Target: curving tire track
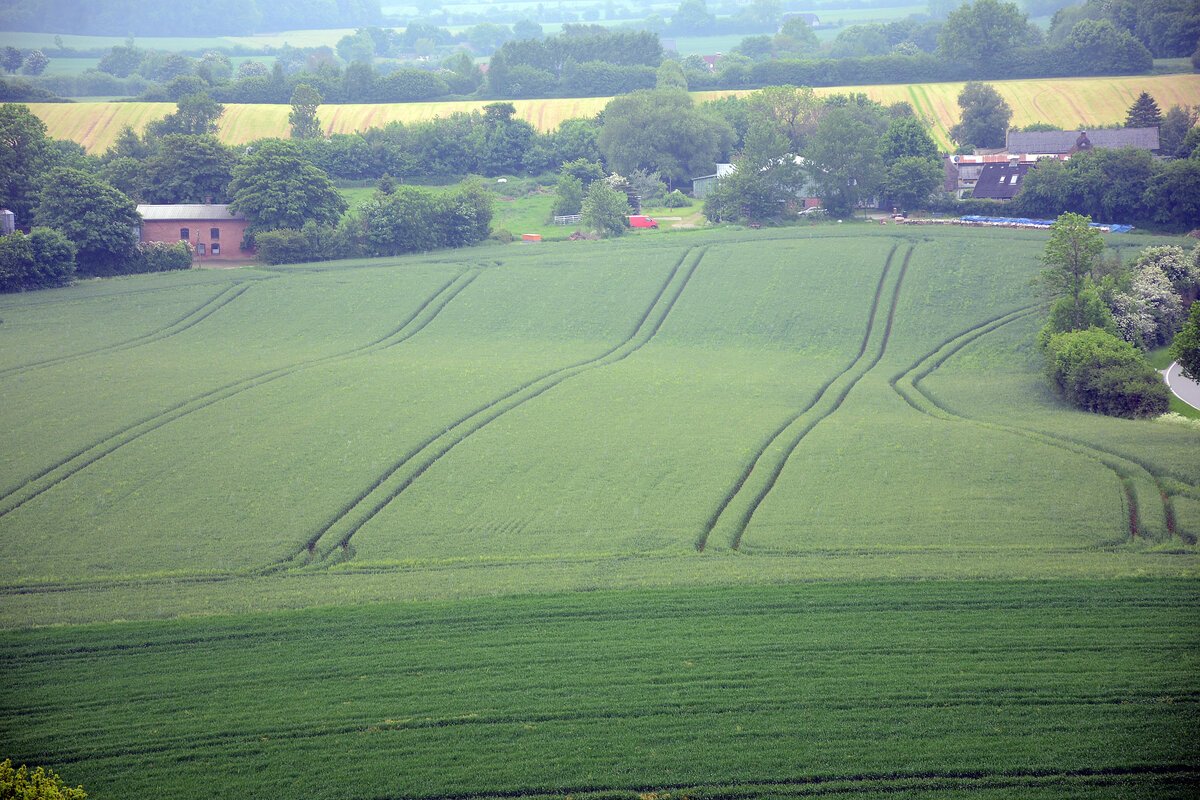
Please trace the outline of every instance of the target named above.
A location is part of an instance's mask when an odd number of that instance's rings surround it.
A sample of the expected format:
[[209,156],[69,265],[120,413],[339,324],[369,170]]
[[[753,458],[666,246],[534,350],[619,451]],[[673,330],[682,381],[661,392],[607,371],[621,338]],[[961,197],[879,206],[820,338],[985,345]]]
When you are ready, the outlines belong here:
[[249,285],[243,285],[239,282],[223,290],[173,323],[133,338],[105,346],[70,354],[0,369],[0,377],[6,377],[31,370],[81,359],[103,353],[116,352],[129,349],[165,339],[191,328],[242,295],[249,289]]
[[1004,326],[1036,314],[1037,306],[1029,306],[994,318],[968,329],[948,340],[907,369],[890,379],[889,384],[908,404],[921,413],[941,419],[959,421],[993,430],[999,430],[1092,459],[1112,472],[1121,487],[1128,517],[1127,529],[1132,538],[1146,533],[1139,511],[1140,500],[1137,483],[1150,482],[1162,506],[1164,532],[1168,538],[1175,534],[1174,513],[1169,493],[1163,483],[1163,477],[1138,460],[1065,435],[1041,432],[1017,426],[970,418],[952,412],[920,386],[920,382],[968,344]]
[[43,470],[22,484],[0,496],[0,518],[8,514],[113,452],[145,435],[185,416],[246,391],[288,376],[305,369],[363,355],[399,344],[422,330],[462,291],[481,273],[478,269],[458,274],[429,297],[397,327],[384,336],[372,342],[340,353],[299,362],[230,383],[191,398],[136,422],[72,454]]
[[307,562],[315,558],[326,559],[337,549],[347,551],[351,539],[357,532],[457,445],[496,419],[582,372],[619,362],[646,345],[657,333],[702,260],[707,248],[703,249],[687,264],[696,248],[689,248],[675,264],[658,292],[627,337],[605,353],[549,372],[526,382],[502,396],[457,419],[442,431],[424,440],[399,459],[370,486],[334,514],[306,544],[304,549],[293,558]]
[[[898,248],[898,243],[888,254],[877,286],[860,350],[849,364],[820,388],[809,403],[784,422],[758,450],[737,481],[714,511],[694,546],[703,553],[716,530],[720,529],[728,536],[730,550],[738,550],[743,535],[757,509],[776,484],[787,462],[800,443],[815,426],[838,410],[848,394],[862,377],[876,365],[882,357],[889,339],[900,291],[915,245],[909,246],[895,282],[885,327],[873,358],[864,366],[895,254]],[[838,382],[843,382],[829,408],[816,410]]]

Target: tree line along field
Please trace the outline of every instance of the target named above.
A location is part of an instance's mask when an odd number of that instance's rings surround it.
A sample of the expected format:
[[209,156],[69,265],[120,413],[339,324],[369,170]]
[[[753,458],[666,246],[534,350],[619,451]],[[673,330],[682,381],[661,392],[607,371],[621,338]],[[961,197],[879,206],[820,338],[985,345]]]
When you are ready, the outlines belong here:
[[[1160,107],[1200,104],[1200,75],[1170,75],[1006,81],[993,83],[1013,110],[1012,124],[1019,127],[1039,121],[1070,129],[1079,126],[1105,126],[1121,123],[1131,102],[1144,90],[1154,96]],[[29,103],[32,111],[47,124],[50,137],[77,141],[91,152],[104,152],[126,124],[141,132],[145,125],[175,110],[174,103],[81,102],[68,104]],[[326,134],[356,132],[398,121],[408,124],[454,113],[481,109],[488,101],[331,105],[321,106],[317,113]],[[960,111],[956,99],[962,83],[817,88],[818,96],[859,91],[884,104],[907,101],[933,126],[931,132],[940,146],[951,150],[948,129],[958,121]],[[244,144],[259,138],[288,136],[289,105],[229,104],[219,123],[218,135],[226,144]],[[515,99],[516,116],[529,122],[540,132],[552,131],[565,119],[595,116],[612,98]],[[696,92],[697,101],[724,96],[730,92]]]
[[[1048,393],[1032,342],[1042,315],[1030,285],[1047,237],[1041,232],[822,225],[803,229],[635,235],[628,240],[487,247],[395,259],[133,276],[0,299],[0,413],[6,441],[0,472],[0,671],[0,738],[7,757],[51,766],[95,797],[287,794],[306,797],[747,796],[1187,796],[1197,777],[1196,539],[1200,532],[1200,430],[1162,422],[1117,420],[1070,410]],[[1125,260],[1159,237],[1110,236]]]

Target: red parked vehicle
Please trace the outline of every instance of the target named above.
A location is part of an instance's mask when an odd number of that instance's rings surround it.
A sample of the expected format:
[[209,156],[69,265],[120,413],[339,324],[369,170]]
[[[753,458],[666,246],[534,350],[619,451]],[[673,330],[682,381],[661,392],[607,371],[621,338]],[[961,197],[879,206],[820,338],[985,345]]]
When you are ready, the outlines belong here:
[[634,215],[629,217],[629,223],[632,228],[658,228],[658,223],[654,220],[644,215]]

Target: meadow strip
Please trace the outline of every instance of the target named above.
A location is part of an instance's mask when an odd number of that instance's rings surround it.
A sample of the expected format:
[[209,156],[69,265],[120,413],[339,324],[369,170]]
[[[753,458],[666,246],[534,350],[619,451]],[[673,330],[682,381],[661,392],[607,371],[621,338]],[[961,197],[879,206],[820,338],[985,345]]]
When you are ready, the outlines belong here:
[[[14,758],[48,764],[95,797],[189,797],[219,784],[222,797],[280,794],[352,800],[383,797],[498,797],[667,791],[717,797],[900,791],[967,797],[972,788],[1038,787],[1068,791],[1118,786],[1131,793],[1196,778],[1200,749],[1190,735],[1200,704],[1193,676],[1200,636],[1189,617],[1200,590],[1196,580],[1052,581],[891,581],[601,592],[359,607],[219,618],[0,632],[0,733]],[[353,760],[355,781],[342,781],[329,758]]]

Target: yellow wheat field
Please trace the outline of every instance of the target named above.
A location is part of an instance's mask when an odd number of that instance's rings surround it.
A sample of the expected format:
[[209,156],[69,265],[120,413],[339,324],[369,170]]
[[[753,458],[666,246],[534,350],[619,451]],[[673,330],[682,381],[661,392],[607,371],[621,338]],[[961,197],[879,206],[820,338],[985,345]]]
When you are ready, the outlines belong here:
[[[1169,75],[1002,81],[993,84],[1013,109],[1013,126],[1044,122],[1063,128],[1094,127],[1121,123],[1129,106],[1141,91],[1149,92],[1164,111],[1173,104],[1200,105],[1200,75]],[[78,141],[91,152],[104,152],[126,124],[140,131],[149,123],[174,111],[173,103],[85,102],[68,104],[28,104],[35,114],[44,120],[52,137]],[[324,105],[317,111],[326,133],[348,133],[382,126],[393,121],[410,123],[484,107],[489,101]],[[840,92],[861,92],[885,104],[906,100],[932,125],[934,136],[942,147],[949,147],[948,128],[958,120],[957,96],[964,84],[958,83],[817,88],[816,93],[822,96]],[[288,137],[288,105],[230,104],[220,122],[219,137],[228,144],[243,144],[263,137]],[[595,116],[611,97],[513,100],[517,115],[542,132],[554,130],[564,119]],[[697,100],[751,92],[696,92]]]

